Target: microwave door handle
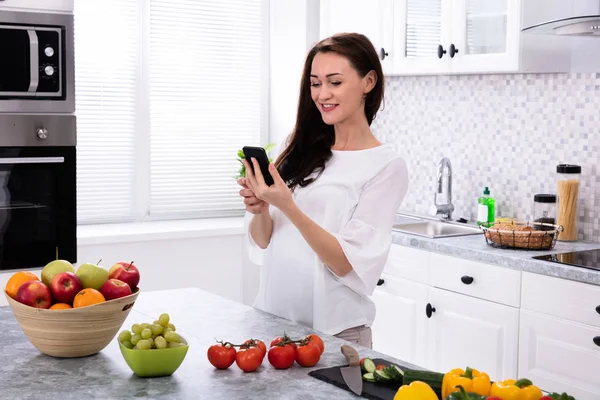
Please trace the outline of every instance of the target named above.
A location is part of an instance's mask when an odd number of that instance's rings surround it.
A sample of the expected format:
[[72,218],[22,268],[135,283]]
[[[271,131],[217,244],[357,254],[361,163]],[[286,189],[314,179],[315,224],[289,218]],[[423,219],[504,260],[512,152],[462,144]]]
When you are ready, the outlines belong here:
[[39,42],[37,34],[34,30],[28,30],[27,32],[29,36],[30,42],[30,84],[28,92],[36,92],[39,84],[39,78],[40,74],[39,69]]
[[26,157],[14,158],[8,157],[6,158],[0,158],[0,165],[17,164],[51,164],[64,163],[64,157]]

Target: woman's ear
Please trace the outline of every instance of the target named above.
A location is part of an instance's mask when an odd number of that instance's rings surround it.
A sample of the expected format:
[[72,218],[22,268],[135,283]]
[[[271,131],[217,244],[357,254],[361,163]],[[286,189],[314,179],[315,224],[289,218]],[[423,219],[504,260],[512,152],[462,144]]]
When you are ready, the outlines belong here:
[[364,83],[364,92],[365,96],[373,89],[377,82],[377,75],[375,71],[376,70],[372,70],[367,73],[363,79]]

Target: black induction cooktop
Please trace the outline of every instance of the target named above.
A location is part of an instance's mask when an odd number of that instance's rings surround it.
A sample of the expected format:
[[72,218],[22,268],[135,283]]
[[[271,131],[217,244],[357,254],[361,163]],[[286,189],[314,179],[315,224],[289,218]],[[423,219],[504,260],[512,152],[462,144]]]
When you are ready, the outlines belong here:
[[554,254],[535,256],[532,258],[536,259],[574,266],[596,270],[600,270],[600,249],[596,249],[594,250],[578,251]]

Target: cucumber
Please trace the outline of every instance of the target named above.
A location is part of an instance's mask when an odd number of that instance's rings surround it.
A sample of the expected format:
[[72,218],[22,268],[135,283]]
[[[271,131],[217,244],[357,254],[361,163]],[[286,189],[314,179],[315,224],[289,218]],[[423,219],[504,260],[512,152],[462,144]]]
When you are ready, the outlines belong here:
[[362,375],[363,380],[367,381],[368,382],[376,382],[376,380],[373,373],[366,373]]
[[392,379],[390,377],[384,370],[376,370],[373,374],[375,378],[376,381],[379,382],[386,383],[391,382]]
[[403,385],[408,385],[415,381],[421,381],[427,383],[433,390],[437,395],[439,399],[442,399],[442,394],[441,392],[444,374],[436,372],[415,370],[404,370],[403,381]]
[[374,362],[369,358],[365,358],[361,366],[361,369],[363,373],[372,373],[376,370],[376,366]]
[[403,384],[404,371],[401,370],[397,365],[393,364],[392,364],[384,370],[390,377],[391,379],[395,381],[401,385]]

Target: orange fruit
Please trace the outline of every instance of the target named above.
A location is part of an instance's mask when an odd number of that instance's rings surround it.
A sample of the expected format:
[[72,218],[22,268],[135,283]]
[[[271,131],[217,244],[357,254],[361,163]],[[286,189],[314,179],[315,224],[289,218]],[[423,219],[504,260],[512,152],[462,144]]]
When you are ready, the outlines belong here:
[[104,302],[106,301],[104,297],[98,290],[91,288],[86,288],[77,293],[74,299],[73,304],[73,308],[76,308],[88,306]]
[[48,309],[54,310],[58,310],[69,309],[74,308],[69,305],[70,304],[62,303],[57,303],[53,305]]
[[34,280],[40,281],[36,274],[26,271],[19,271],[12,275],[8,281],[5,289],[8,294],[11,298],[16,299],[16,295],[19,288],[23,283]]

